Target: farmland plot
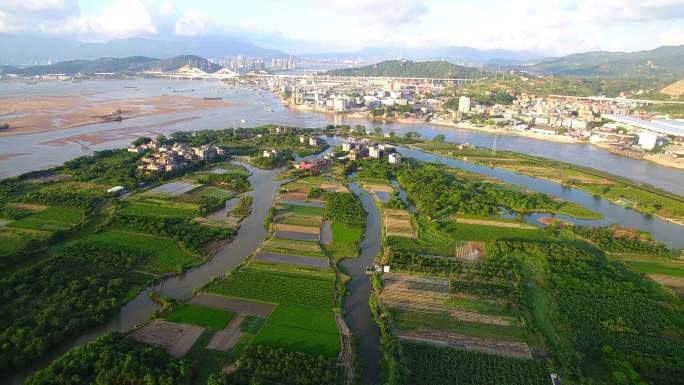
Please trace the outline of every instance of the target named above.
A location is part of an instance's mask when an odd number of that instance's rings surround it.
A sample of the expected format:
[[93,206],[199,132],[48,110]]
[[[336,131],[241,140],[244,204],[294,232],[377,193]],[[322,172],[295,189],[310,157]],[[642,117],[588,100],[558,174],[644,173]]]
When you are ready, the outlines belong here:
[[146,344],[160,347],[166,350],[172,356],[176,358],[181,358],[187,353],[203,332],[204,328],[197,326],[188,325],[170,322],[158,319],[137,330],[130,335],[130,338]]
[[277,252],[289,254],[310,256],[321,257],[325,257],[318,242],[312,242],[273,238],[266,242],[262,248],[265,251]]
[[509,358],[490,355],[477,352],[433,346],[428,344],[402,343],[404,350],[408,356],[410,365],[410,376],[409,383],[422,383],[434,385],[547,385],[550,381],[544,363],[534,360]]
[[263,326],[255,338],[254,343],[283,348],[290,350],[299,351],[314,355],[321,354],[332,358],[338,355],[340,348],[340,338],[336,323],[332,312],[279,305]]
[[230,277],[214,284],[208,288],[209,292],[222,295],[233,296],[313,309],[330,309],[332,305],[332,300],[334,284],[332,279],[321,279],[292,274],[257,272],[245,269],[236,272]]
[[411,222],[411,214],[406,210],[385,208],[383,211],[385,233],[387,237],[396,237],[415,238],[416,235]]

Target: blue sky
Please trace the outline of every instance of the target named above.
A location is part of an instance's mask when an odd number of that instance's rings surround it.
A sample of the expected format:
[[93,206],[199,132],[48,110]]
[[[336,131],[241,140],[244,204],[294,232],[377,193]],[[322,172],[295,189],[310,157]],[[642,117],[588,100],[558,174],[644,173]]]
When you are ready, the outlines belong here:
[[0,0],[0,32],[17,33],[38,33],[87,41],[105,41],[117,38],[138,36],[159,37],[197,35],[227,35],[245,38],[263,46],[282,49],[294,53],[356,50],[368,46],[412,47],[431,46],[467,46],[485,49],[499,48],[517,50],[531,50],[552,55],[593,50],[631,50],[649,49],[662,45],[684,45],[684,0],[501,0],[481,1],[443,0],[290,0],[226,0],[89,0]]

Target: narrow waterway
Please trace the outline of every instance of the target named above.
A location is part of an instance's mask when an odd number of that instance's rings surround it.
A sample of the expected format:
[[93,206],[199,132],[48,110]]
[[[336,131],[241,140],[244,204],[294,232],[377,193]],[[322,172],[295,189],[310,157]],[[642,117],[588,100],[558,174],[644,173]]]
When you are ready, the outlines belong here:
[[[547,180],[514,173],[506,170],[474,164],[412,148],[398,147],[397,151],[404,156],[432,163],[438,163],[495,178],[508,183],[524,186],[529,190],[553,195],[578,204],[602,214],[605,218],[597,220],[582,220],[563,215],[555,215],[555,217],[581,225],[590,226],[603,226],[617,223],[624,227],[637,228],[651,233],[653,238],[673,248],[684,248],[684,227],[616,204],[606,199],[581,190],[564,186],[558,183]],[[535,213],[524,217],[528,222],[539,226],[539,217],[548,217],[553,215]]]
[[163,280],[161,284],[143,291],[133,300],[127,304],[113,317],[106,323],[69,338],[41,359],[36,361],[27,369],[13,376],[9,383],[15,385],[23,384],[25,378],[48,364],[72,348],[92,341],[109,332],[125,332],[148,320],[160,307],[149,298],[149,292],[156,291],[163,297],[185,300],[193,296],[193,289],[203,286],[214,277],[223,275],[240,264],[265,240],[267,233],[263,223],[270,207],[276,190],[284,181],[273,181],[273,177],[282,170],[261,170],[246,164],[241,164],[253,174],[249,178],[253,190],[245,194],[253,196],[252,214],[244,220],[234,240],[228,244],[208,262],[189,270],[182,274]]
[[361,384],[378,384],[380,380],[380,367],[379,363],[382,356],[380,348],[380,332],[372,317],[368,301],[371,290],[370,278],[365,272],[367,266],[374,264],[375,258],[381,250],[381,240],[382,234],[379,210],[370,195],[355,183],[350,183],[349,186],[352,192],[360,198],[364,209],[367,213],[365,236],[360,245],[360,256],[355,259],[345,259],[340,263],[351,277],[351,281],[346,285],[351,294],[346,296],[343,304],[345,321],[357,341],[357,356],[361,358],[364,364],[363,372],[361,376]]

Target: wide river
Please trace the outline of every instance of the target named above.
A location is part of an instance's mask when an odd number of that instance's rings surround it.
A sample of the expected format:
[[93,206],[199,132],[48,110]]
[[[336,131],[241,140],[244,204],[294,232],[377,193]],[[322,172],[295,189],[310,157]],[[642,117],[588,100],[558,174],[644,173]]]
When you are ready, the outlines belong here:
[[[217,82],[205,81],[143,80],[93,80],[80,83],[60,82],[47,82],[30,85],[19,82],[0,82],[0,96],[14,96],[88,94],[94,100],[134,99],[149,96],[172,95],[222,97],[233,106],[201,111],[187,111],[129,119],[119,122],[102,123],[67,129],[15,136],[0,137],[0,178],[59,164],[75,157],[103,149],[125,146],[140,134],[153,135],[181,130],[219,129],[239,125],[247,127],[270,123],[308,127],[320,127],[330,124],[362,124],[368,127],[379,126],[386,132],[394,131],[400,134],[410,131],[420,132],[424,138],[430,138],[437,134],[444,134],[448,141],[473,144],[481,147],[515,151],[590,167],[654,186],[684,196],[684,170],[675,169],[636,159],[622,157],[588,144],[564,144],[513,136],[500,135],[425,124],[378,124],[342,116],[296,111],[285,108],[275,96],[269,93],[245,88],[233,88]],[[185,90],[176,94],[173,90]]]

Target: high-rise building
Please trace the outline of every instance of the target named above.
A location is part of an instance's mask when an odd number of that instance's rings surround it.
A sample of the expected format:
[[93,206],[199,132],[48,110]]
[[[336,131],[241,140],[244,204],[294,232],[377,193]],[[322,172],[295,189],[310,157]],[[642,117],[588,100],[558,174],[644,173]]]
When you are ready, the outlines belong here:
[[471,101],[469,97],[465,96],[461,96],[459,99],[458,110],[459,113],[465,114],[469,113],[471,108]]

